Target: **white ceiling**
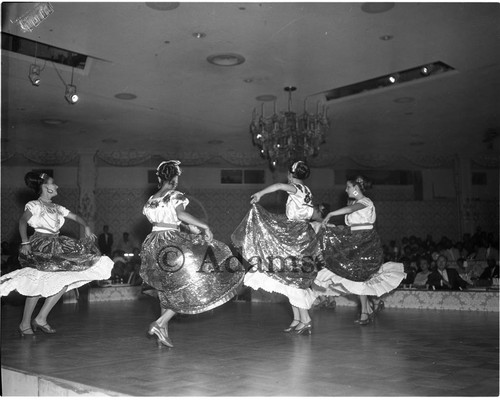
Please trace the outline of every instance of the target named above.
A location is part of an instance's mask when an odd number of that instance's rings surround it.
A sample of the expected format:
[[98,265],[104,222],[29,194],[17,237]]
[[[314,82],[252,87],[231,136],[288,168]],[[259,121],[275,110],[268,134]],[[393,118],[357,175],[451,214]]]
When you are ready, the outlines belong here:
[[[257,156],[248,129],[253,108],[261,105],[255,98],[262,95],[276,95],[279,109],[287,108],[287,94],[282,88],[290,85],[298,87],[293,96],[293,109],[301,111],[304,97],[314,94],[321,101],[321,92],[440,60],[456,69],[452,72],[327,102],[331,127],[320,155],[389,155],[396,154],[473,156],[498,152],[498,137],[485,142],[486,133],[497,135],[500,127],[500,3],[377,3],[374,7],[394,4],[387,12],[369,13],[362,10],[363,3],[182,3],[172,10],[155,10],[146,3],[52,2],[54,11],[31,32],[24,33],[14,21],[33,6],[29,3],[3,3],[2,30],[8,33],[90,56],[91,60],[83,72],[75,70],[74,79],[81,100],[71,106],[64,98],[64,82],[71,83],[71,68],[38,60],[43,68],[40,87],[33,86],[27,76],[34,58],[2,50],[2,150],[14,153],[28,150],[141,151],[157,154],[198,154]],[[207,62],[207,57],[219,53],[237,53],[245,58],[245,63],[232,67],[213,66]],[[121,100],[114,96],[120,93],[130,93],[138,96],[132,100]],[[205,38],[193,37],[194,32],[204,32]],[[392,35],[392,40],[380,40],[383,35]],[[402,98],[412,98],[410,102],[396,101]],[[56,126],[43,121],[60,121]]]

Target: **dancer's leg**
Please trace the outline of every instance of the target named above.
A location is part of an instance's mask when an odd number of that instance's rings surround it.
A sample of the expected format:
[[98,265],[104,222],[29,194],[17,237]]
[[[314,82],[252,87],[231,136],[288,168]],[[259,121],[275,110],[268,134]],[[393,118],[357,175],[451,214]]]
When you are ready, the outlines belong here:
[[368,300],[368,296],[364,295],[359,295],[360,302],[361,308],[361,315],[358,321],[362,323],[368,321],[373,311],[373,310]]
[[291,332],[300,322],[300,312],[298,307],[291,305],[293,314],[293,319],[289,327],[284,329],[284,332]]
[[52,309],[67,290],[67,285],[61,291],[54,295],[46,298],[43,305],[38,314],[35,318],[35,322],[42,326],[47,325],[47,319],[48,315]]
[[311,320],[308,309],[305,309],[299,308],[300,322],[295,329],[296,334],[311,334],[312,328],[311,324]]
[[32,334],[31,325],[31,318],[34,310],[41,296],[35,296],[31,297],[26,297],[25,304],[23,313],[23,317],[19,327],[21,331],[25,331],[28,334]]
[[166,309],[162,308],[161,312],[161,316],[156,320],[156,323],[160,326],[162,330],[164,330],[167,337],[168,337],[168,323],[172,317],[176,316],[176,312],[170,309]]

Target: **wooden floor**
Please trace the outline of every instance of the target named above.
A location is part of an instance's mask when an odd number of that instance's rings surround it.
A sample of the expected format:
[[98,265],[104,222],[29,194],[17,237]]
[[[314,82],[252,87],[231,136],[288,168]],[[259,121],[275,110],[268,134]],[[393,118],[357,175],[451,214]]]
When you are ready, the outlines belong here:
[[171,322],[170,335],[175,345],[174,349],[158,348],[154,339],[147,339],[147,326],[159,313],[158,305],[152,298],[145,296],[139,300],[92,303],[57,304],[48,321],[59,331],[54,335],[37,334],[34,339],[21,338],[15,333],[22,311],[22,304],[3,303],[1,319],[2,347],[1,362],[3,366],[75,382],[131,396],[499,396],[499,313],[484,312],[384,309],[373,324],[366,326],[355,325],[356,309],[352,307],[338,307],[334,309],[317,309],[313,311],[314,330],[310,337],[281,333],[290,320],[287,304],[238,302],[232,301],[212,311],[198,315],[177,317]]

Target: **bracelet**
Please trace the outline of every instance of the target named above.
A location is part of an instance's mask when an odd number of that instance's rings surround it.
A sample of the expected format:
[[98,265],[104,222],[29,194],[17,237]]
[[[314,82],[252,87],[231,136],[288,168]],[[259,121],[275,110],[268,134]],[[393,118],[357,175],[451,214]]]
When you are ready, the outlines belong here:
[[22,245],[30,244],[30,242],[28,241],[26,242],[21,242],[21,246]]

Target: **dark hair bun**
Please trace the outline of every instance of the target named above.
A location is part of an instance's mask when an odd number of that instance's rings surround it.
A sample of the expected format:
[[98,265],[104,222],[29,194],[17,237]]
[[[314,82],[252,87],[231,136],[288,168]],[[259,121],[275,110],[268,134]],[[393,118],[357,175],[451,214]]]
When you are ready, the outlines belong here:
[[158,166],[156,175],[163,181],[167,182],[171,180],[176,176],[180,176],[181,174],[181,170],[179,166],[180,162],[178,161],[164,161]]
[[302,161],[298,161],[296,162],[290,166],[289,170],[293,177],[297,179],[303,180],[308,178],[310,174],[310,169],[306,162]]
[[41,193],[41,185],[45,183],[50,177],[45,173],[40,173],[32,171],[31,171],[26,174],[24,178],[25,184],[37,194]]
[[367,179],[360,175],[356,177],[356,179],[352,182],[357,185],[358,185],[362,192],[364,192],[372,187],[372,186],[371,182],[367,180]]

